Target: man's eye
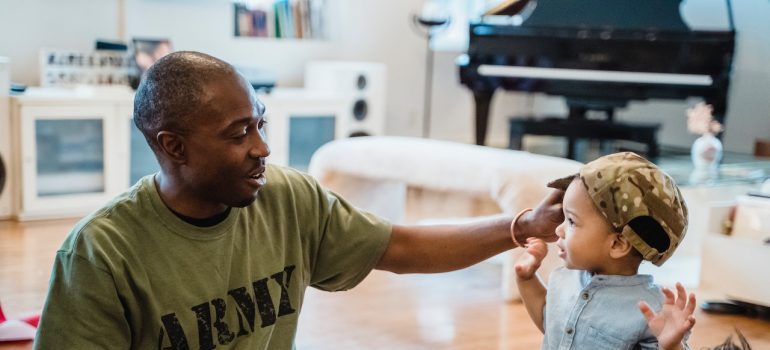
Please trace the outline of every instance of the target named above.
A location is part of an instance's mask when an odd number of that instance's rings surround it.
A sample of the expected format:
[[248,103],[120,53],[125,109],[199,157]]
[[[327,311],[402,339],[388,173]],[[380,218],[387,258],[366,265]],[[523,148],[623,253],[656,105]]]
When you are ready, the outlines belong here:
[[242,138],[246,136],[247,136],[248,132],[248,127],[244,127],[242,131],[239,133],[235,135],[233,135],[233,138],[238,139]]

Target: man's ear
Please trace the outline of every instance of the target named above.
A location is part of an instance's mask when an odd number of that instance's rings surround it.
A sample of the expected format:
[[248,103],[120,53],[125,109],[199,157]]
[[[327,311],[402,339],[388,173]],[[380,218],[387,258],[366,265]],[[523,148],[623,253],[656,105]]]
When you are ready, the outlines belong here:
[[615,234],[611,243],[610,254],[612,258],[616,259],[624,257],[631,253],[634,248],[632,244],[621,234]]
[[174,163],[179,163],[181,164],[186,162],[186,150],[183,136],[176,133],[168,131],[159,131],[156,136],[156,140],[159,149],[166,159]]

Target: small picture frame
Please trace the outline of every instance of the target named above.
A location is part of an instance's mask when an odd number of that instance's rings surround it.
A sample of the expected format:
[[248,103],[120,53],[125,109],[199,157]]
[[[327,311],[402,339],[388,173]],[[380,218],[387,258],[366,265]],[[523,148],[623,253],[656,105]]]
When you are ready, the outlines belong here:
[[135,38],[132,40],[131,59],[132,71],[130,75],[130,86],[136,90],[143,75],[149,68],[153,64],[158,60],[173,51],[171,43],[169,39],[157,38]]

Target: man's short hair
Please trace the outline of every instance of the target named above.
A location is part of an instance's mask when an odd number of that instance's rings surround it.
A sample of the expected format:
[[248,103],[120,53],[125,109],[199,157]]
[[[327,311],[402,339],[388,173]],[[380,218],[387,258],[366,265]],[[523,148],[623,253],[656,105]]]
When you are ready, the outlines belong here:
[[204,103],[206,92],[205,87],[212,79],[236,73],[235,69],[229,64],[212,56],[198,52],[186,51],[180,51],[165,56],[152,65],[142,78],[135,95],[133,117],[135,125],[143,134],[152,149],[157,153],[158,149],[156,136],[159,131],[166,130],[182,134],[186,134],[189,130],[195,116],[211,111]]

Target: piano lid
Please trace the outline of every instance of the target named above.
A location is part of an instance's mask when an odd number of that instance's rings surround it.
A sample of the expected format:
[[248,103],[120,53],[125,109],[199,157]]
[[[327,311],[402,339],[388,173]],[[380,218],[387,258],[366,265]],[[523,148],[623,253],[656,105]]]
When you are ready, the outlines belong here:
[[512,16],[516,15],[521,14],[524,9],[530,2],[529,0],[503,0],[496,5],[485,11],[481,16]]
[[679,32],[685,32],[691,29],[684,23],[680,15],[681,0],[647,0],[636,2],[637,6],[629,6],[628,1],[606,0],[503,0],[496,6],[485,12],[484,16],[495,15],[520,15],[525,16],[522,26],[538,27],[589,28],[666,31]]

